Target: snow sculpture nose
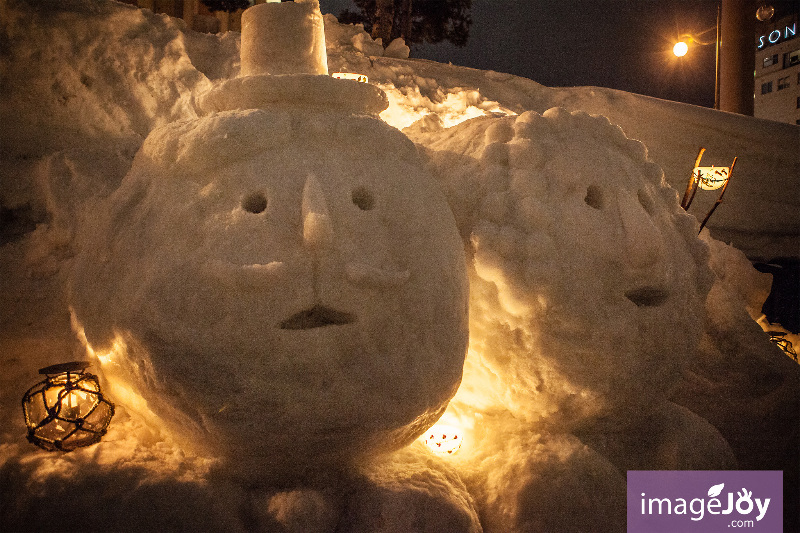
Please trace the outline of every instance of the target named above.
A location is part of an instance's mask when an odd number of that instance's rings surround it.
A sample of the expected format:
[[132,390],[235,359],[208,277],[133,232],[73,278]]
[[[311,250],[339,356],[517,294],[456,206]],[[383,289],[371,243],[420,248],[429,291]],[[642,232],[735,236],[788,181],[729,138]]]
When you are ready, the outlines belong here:
[[624,237],[624,260],[629,266],[639,269],[650,267],[662,260],[664,253],[664,244],[660,232],[639,202],[630,195],[623,192],[618,192],[618,205]]
[[313,175],[308,175],[303,189],[301,213],[303,225],[303,240],[304,246],[313,251],[318,251],[330,245],[333,240],[333,228],[324,193],[318,181]]

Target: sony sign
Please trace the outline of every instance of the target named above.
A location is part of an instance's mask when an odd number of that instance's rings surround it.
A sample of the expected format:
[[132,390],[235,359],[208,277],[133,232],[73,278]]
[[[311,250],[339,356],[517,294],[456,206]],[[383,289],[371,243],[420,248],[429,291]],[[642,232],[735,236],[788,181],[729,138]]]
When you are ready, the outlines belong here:
[[797,22],[793,22],[790,27],[788,24],[783,31],[776,29],[766,35],[759,36],[759,43],[757,48],[761,49],[766,46],[776,44],[782,40],[786,40],[796,36],[796,30]]

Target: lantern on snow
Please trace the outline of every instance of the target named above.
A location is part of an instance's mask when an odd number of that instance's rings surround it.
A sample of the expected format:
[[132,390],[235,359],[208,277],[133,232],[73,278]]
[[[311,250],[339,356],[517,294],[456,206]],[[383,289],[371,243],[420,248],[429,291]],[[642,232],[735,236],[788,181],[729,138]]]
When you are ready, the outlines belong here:
[[453,426],[437,424],[428,430],[421,439],[428,448],[437,455],[451,455],[456,453],[461,448],[462,440],[462,430]]
[[101,440],[114,414],[114,404],[103,396],[98,379],[95,375],[83,372],[91,364],[85,360],[54,365],[40,369],[39,373],[48,376],[44,380],[31,387],[23,396],[22,405],[28,431],[27,438],[30,442],[48,451],[70,451],[76,448],[95,444]]
[[699,166],[694,169],[695,177],[700,188],[704,190],[715,190],[724,186],[729,177],[730,171],[730,167],[699,167]]

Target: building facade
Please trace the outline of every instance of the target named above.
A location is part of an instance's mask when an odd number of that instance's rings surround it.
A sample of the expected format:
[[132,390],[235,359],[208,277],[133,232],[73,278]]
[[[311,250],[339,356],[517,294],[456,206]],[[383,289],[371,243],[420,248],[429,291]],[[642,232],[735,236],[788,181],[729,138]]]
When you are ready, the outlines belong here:
[[758,25],[755,46],[754,117],[800,125],[800,34],[798,34],[798,12],[784,17]]

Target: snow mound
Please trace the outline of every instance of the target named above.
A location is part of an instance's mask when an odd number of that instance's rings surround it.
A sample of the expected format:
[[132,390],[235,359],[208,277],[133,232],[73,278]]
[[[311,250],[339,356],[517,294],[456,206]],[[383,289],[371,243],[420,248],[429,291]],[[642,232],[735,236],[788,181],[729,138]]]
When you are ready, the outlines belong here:
[[130,6],[107,2],[65,1],[46,1],[29,4],[21,1],[8,1],[4,7],[5,53],[1,59],[3,67],[3,97],[0,101],[1,138],[6,150],[40,153],[41,149],[80,146],[89,137],[100,143],[135,137],[143,139],[153,127],[194,115],[194,91],[210,87],[209,81],[192,64],[187,55],[185,39],[181,24],[173,19]]

